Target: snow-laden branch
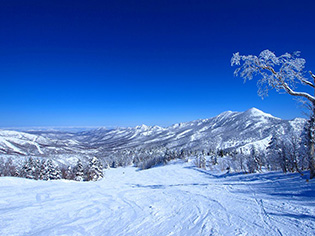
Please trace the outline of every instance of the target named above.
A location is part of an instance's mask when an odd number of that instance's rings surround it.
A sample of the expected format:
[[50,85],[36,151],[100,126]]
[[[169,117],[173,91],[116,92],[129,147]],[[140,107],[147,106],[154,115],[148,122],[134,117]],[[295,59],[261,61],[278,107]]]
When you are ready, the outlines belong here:
[[[285,81],[284,83],[284,79],[280,78],[278,78],[279,81],[283,87],[284,90],[289,94],[293,96],[296,96],[303,97],[309,100],[310,102],[315,103],[315,97],[307,93],[303,92],[297,92],[292,89]],[[262,68],[270,71],[277,77],[279,76],[275,70],[273,68],[269,67]],[[314,86],[311,82],[307,81],[307,83],[310,83],[313,88]]]
[[[301,80],[303,84],[311,86],[313,88],[315,88],[315,85],[311,82],[304,79],[301,79]],[[314,78],[315,80],[315,75]]]
[[315,97],[307,93],[303,92],[296,92],[291,89],[286,83],[283,83],[283,86],[286,92],[291,95],[294,96],[304,97],[305,98],[309,100],[310,102],[315,103]]
[[[292,54],[286,53],[278,57],[272,52],[268,50],[264,50],[258,56],[252,55],[245,56],[238,53],[233,54],[231,61],[231,66],[238,66],[234,73],[237,77],[239,75],[244,78],[244,81],[253,79],[254,76],[260,77],[257,83],[259,87],[258,94],[263,97],[268,95],[268,90],[273,88],[277,90],[277,91],[282,90],[291,95],[305,98],[314,104],[315,104],[315,97],[305,92],[298,92],[294,90],[297,83],[309,86],[315,89],[315,84],[304,77],[305,72],[304,71],[305,59],[299,57],[300,53],[296,52]],[[315,82],[315,75],[310,72],[310,73]]]

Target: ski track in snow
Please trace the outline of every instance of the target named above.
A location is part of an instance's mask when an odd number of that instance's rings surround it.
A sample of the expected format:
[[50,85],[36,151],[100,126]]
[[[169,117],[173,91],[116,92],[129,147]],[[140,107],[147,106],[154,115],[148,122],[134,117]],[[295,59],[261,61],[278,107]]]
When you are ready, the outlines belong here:
[[191,163],[185,163],[181,161],[175,161],[168,165],[141,171],[131,167],[106,170],[104,179],[97,182],[51,181],[39,181],[6,177],[0,178],[0,235],[46,235],[179,235],[315,235],[315,181],[306,182],[304,178],[297,174],[270,173],[246,175],[241,174],[217,175],[193,167]]

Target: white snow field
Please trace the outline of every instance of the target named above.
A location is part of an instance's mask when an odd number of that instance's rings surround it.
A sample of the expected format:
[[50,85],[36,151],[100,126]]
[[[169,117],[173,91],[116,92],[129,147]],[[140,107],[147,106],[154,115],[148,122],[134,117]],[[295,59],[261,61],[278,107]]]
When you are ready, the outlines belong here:
[[105,170],[105,176],[103,180],[96,182],[78,182],[62,180],[50,181],[39,181],[8,177],[0,177],[0,235],[28,235],[85,235],[120,235],[162,236],[171,235],[270,235],[315,235],[315,184],[314,180],[306,182],[307,176],[302,176],[298,174],[283,174],[279,172],[273,172],[247,175],[243,174],[215,174],[194,167],[192,162],[174,161],[167,165],[141,171],[133,167]]

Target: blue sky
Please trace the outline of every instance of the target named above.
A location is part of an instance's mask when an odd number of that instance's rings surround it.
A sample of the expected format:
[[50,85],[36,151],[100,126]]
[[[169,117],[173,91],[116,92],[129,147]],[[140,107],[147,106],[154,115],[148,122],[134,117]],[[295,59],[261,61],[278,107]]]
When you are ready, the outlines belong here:
[[200,1],[145,0],[135,1],[80,1],[36,1],[0,0],[0,127],[33,126],[132,126],[141,124],[166,126],[174,123],[212,117],[226,110],[242,111],[255,107],[280,118],[289,119],[302,116],[300,105],[288,95],[272,92],[263,101],[257,94],[256,80],[244,84],[241,78],[234,77],[230,61],[233,53],[238,51],[242,54],[256,54],[265,49],[269,49],[278,54],[300,50],[307,62],[306,69],[315,71],[315,13],[315,2],[310,0],[290,1],[241,1]]

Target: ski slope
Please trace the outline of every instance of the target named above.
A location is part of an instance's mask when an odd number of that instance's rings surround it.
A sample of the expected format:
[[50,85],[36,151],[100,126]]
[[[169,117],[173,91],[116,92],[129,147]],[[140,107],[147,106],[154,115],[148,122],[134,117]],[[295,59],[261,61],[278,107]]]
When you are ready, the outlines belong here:
[[302,177],[298,174],[284,174],[277,172],[247,175],[239,174],[224,175],[195,168],[191,162],[175,161],[165,166],[159,166],[148,170],[138,171],[135,167],[119,168],[106,170],[104,179],[97,182],[78,182],[62,180],[52,181],[39,181],[7,177],[0,178],[0,235],[44,235],[129,235],[263,235],[315,235],[315,181],[306,182],[306,176]]

